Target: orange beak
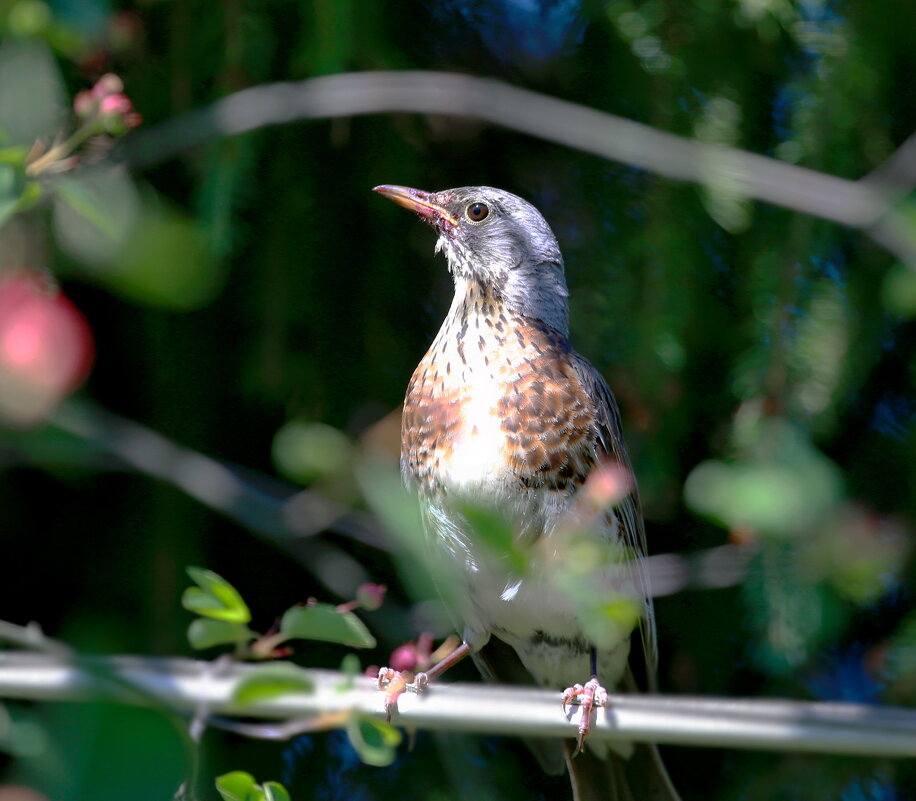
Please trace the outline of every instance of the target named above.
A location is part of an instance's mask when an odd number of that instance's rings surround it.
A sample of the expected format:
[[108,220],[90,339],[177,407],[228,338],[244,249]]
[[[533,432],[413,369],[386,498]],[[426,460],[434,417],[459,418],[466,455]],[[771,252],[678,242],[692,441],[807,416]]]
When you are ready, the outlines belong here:
[[433,195],[426,191],[395,185],[377,185],[373,190],[402,206],[417,213],[426,221],[432,224],[440,222],[445,222],[454,227],[458,225],[458,219],[451,214],[448,210],[441,205],[433,201]]

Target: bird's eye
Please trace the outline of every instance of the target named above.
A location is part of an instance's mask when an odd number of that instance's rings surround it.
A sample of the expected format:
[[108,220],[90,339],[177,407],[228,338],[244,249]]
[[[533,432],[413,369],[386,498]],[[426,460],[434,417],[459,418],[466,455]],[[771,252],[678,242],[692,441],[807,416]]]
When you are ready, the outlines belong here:
[[479,202],[469,204],[466,210],[466,214],[469,220],[473,222],[482,222],[489,214],[489,208],[485,203]]

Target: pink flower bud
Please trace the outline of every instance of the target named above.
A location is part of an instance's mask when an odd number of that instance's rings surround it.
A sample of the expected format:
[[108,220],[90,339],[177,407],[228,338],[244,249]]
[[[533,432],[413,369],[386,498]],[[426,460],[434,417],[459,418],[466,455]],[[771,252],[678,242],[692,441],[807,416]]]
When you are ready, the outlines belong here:
[[356,599],[362,608],[369,611],[373,611],[377,609],[382,605],[387,589],[385,585],[370,583],[364,583],[357,588],[356,595]]
[[419,660],[418,654],[414,643],[406,643],[396,648],[392,654],[390,659],[389,664],[394,670],[401,671],[411,671],[415,669],[418,664]]
[[82,90],[75,96],[73,104],[74,111],[77,116],[84,119],[89,117],[94,114],[97,108],[97,101],[89,90]]
[[123,82],[116,74],[109,73],[102,76],[91,89],[91,94],[94,99],[101,100],[109,95],[123,92]]
[[104,115],[126,115],[132,111],[132,106],[131,102],[127,96],[121,93],[108,95],[101,99],[99,106],[100,113]]

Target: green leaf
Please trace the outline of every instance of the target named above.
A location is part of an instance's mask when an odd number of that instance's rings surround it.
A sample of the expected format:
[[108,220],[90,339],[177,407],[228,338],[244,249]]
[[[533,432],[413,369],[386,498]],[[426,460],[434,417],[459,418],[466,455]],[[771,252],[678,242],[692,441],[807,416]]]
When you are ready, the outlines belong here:
[[277,782],[271,781],[267,781],[262,784],[264,793],[265,801],[291,801],[289,793],[282,785]]
[[25,183],[18,203],[16,211],[26,211],[36,205],[39,200],[43,197],[44,193],[42,185],[38,181],[30,180]]
[[240,595],[231,584],[214,572],[196,567],[187,567],[188,575],[200,586],[188,588],[183,594],[182,605],[188,610],[206,617],[236,623],[248,623],[251,619],[250,611]]
[[283,426],[274,437],[272,448],[273,458],[279,472],[291,480],[305,484],[323,476],[342,473],[350,463],[353,447],[348,437],[340,431],[323,423],[312,422],[292,421]]
[[258,636],[244,624],[208,618],[196,618],[189,626],[187,635],[191,646],[196,649],[204,649],[219,645],[236,645],[244,643]]
[[113,269],[123,269],[118,261],[120,249],[126,244],[129,234],[136,224],[142,209],[141,197],[130,176],[122,165],[102,166],[57,178],[51,184],[55,202],[53,223],[57,239],[68,254],[90,267],[99,278],[107,279]]
[[225,271],[207,245],[204,231],[194,220],[176,210],[147,205],[121,245],[114,266],[105,277],[115,291],[138,302],[169,309],[190,310],[204,307],[216,296],[223,283]]
[[0,164],[0,225],[17,210],[22,196],[25,183],[25,177],[22,168],[11,164]]
[[355,713],[348,719],[347,730],[348,738],[364,763],[378,767],[384,767],[392,764],[396,755],[396,749],[401,741],[401,732],[390,724],[369,717],[359,713]]
[[21,146],[8,147],[0,148],[0,164],[4,164],[18,166],[23,166],[28,152],[28,148]]
[[308,672],[290,663],[281,662],[263,666],[252,670],[234,686],[231,698],[234,703],[241,706],[259,702],[292,693],[314,693],[314,684]]
[[[53,137],[59,130],[68,108],[67,92],[54,54],[46,44],[35,40],[17,41],[12,37],[6,37],[0,44],[0,125],[12,144],[30,147],[37,139]],[[15,23],[17,17],[21,20],[22,8],[14,14],[13,10],[25,3],[4,3],[0,5],[5,12],[10,9],[14,29],[24,27]]]
[[342,659],[339,670],[344,673],[348,680],[349,685],[354,678],[360,674],[361,670],[361,666],[359,658],[353,653],[347,653]]
[[257,801],[261,796],[254,779],[251,774],[241,771],[233,771],[216,778],[215,784],[218,791],[224,801]]
[[280,631],[288,637],[337,643],[354,647],[370,648],[376,646],[376,640],[359,618],[353,612],[338,612],[335,606],[328,604],[316,604],[308,606],[298,606],[288,609],[281,620]]
[[896,263],[885,275],[882,288],[882,295],[886,308],[892,313],[907,317],[916,316],[916,269],[903,263]]
[[465,504],[460,507],[461,513],[469,523],[474,532],[476,540],[482,543],[492,554],[504,558],[508,569],[516,575],[523,575],[528,572],[529,560],[523,549],[519,547],[515,534],[516,529],[509,517],[498,508],[480,505]]

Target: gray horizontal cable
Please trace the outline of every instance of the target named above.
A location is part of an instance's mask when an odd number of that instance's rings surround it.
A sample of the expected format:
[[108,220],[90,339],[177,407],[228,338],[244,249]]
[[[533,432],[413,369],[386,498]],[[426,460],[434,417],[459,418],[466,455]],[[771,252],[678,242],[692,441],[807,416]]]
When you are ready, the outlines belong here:
[[[591,737],[612,741],[636,740],[678,745],[891,757],[916,757],[916,710],[846,703],[637,695],[611,695],[609,708],[598,712]],[[69,661],[54,655],[11,652],[0,654],[0,697],[48,701],[73,701],[103,698],[145,704],[156,702],[190,715],[213,714],[278,721],[301,720],[305,731],[308,719],[356,711],[382,718],[384,697],[364,675],[352,679],[331,671],[309,670],[315,685],[314,693],[295,693],[239,708],[230,701],[235,682],[258,667],[224,660],[214,662],[117,656]],[[580,710],[573,705],[563,712],[558,691],[497,685],[436,683],[419,695],[405,693],[399,700],[395,723],[410,727],[512,735],[575,736]]]

